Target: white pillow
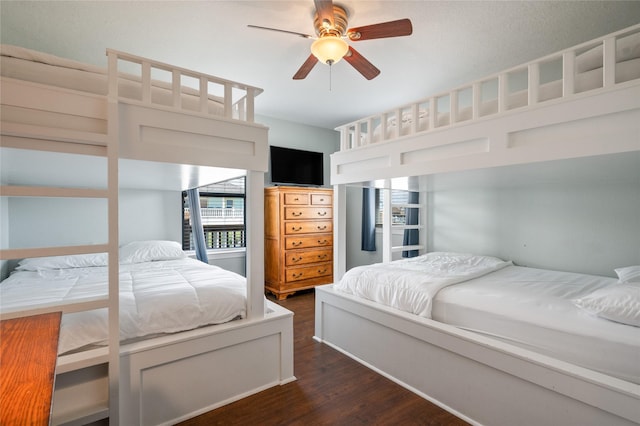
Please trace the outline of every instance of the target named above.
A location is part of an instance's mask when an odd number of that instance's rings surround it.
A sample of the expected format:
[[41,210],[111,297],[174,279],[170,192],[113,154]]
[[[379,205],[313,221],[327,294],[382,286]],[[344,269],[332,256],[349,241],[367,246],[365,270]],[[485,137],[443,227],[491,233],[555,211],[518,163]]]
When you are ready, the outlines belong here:
[[626,267],[618,268],[614,270],[618,277],[620,282],[625,283],[640,283],[640,265],[633,266]]
[[87,254],[57,256],[33,258],[28,258],[21,260],[16,268],[17,270],[34,271],[52,269],[85,268],[83,267],[99,267],[108,265],[108,257],[107,253],[91,253]]
[[180,244],[174,241],[153,240],[151,241],[137,241],[126,244],[120,247],[119,258],[120,264],[128,264],[154,261],[180,259],[187,256],[182,249]]
[[633,326],[640,327],[640,283],[622,283],[608,286],[597,290],[584,297],[573,300],[574,304],[590,313],[609,320]]

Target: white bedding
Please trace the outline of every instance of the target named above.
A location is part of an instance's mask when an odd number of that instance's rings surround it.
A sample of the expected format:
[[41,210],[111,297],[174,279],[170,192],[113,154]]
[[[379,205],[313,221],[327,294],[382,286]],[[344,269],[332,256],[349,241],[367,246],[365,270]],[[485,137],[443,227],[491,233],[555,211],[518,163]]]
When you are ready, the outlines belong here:
[[605,277],[514,266],[510,266],[493,273],[441,290],[435,298],[432,316],[435,320],[494,337],[519,346],[635,383],[640,384],[640,328],[600,318],[576,306],[574,300],[584,297],[598,290],[621,285],[616,279]]
[[[246,315],[246,279],[238,274],[189,258],[120,265],[120,315],[121,341],[157,334],[183,331],[210,324],[223,323]],[[0,284],[0,310],[7,310],[22,306],[34,307],[40,304],[104,297],[107,293],[108,267],[88,267],[86,268],[48,269],[15,272]],[[103,345],[107,343],[108,329],[106,308],[92,311],[65,314],[62,319],[59,346],[60,354],[90,345]]]
[[[624,283],[613,278],[516,266],[492,257],[436,252],[414,258],[353,268],[346,273],[335,289],[400,310],[496,338],[521,347],[640,385],[640,327],[631,325],[639,315],[640,282]],[[611,321],[610,311],[605,316],[584,303],[591,295],[610,295],[606,304],[620,322]]]
[[385,263],[355,267],[347,272],[335,288],[340,291],[361,297],[414,314],[430,318],[433,298],[442,288],[484,275],[508,266],[512,262],[506,262],[493,257],[441,252],[434,252],[417,257]]

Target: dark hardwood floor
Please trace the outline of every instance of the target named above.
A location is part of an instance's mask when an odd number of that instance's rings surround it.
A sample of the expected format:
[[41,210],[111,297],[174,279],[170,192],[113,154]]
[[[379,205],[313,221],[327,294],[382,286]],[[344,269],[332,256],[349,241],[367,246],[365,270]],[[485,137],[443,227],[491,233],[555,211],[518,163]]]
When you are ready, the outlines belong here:
[[331,348],[313,340],[315,296],[313,291],[297,294],[277,303],[294,312],[294,371],[297,381],[281,386],[277,386],[181,423],[185,426],[208,425],[357,425],[467,425],[463,421]]

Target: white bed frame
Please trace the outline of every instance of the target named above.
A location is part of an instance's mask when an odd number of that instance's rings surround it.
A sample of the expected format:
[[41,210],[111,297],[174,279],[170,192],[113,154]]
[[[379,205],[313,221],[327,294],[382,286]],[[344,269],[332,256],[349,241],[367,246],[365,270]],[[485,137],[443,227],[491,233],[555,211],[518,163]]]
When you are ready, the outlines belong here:
[[[332,183],[334,187],[335,217],[334,275],[338,280],[346,271],[346,186],[382,180],[386,189],[397,178],[572,158],[640,151],[640,78],[618,83],[615,77],[617,39],[640,31],[640,24],[629,28],[416,103],[341,126],[341,151],[331,156]],[[619,425],[640,423],[640,386],[433,321],[406,314],[374,303],[337,292],[329,285],[316,288],[316,339],[337,349],[473,424],[511,425],[516,424]],[[601,87],[575,94],[575,55],[598,45],[603,45],[604,57]],[[540,102],[540,66],[556,60],[562,63],[561,96]],[[509,90],[506,84],[509,74],[525,70],[527,77],[527,105],[514,109],[508,109]],[[488,81],[496,81],[498,108],[494,113],[482,115],[481,86]],[[445,124],[437,125],[436,114],[423,113],[438,110],[439,98],[448,97],[448,116],[454,118]],[[390,224],[387,220],[383,234],[383,261],[392,260],[391,252],[403,249],[390,244]],[[463,93],[471,94],[470,113],[466,112],[463,121],[458,101]],[[391,128],[389,117],[406,124]],[[424,251],[427,244],[421,244],[417,249]]]
[[[107,189],[61,188],[42,186],[2,185],[2,196],[69,197],[105,198],[108,202],[108,243],[95,245],[0,250],[0,260],[107,251],[111,259],[118,259],[118,159],[124,159],[241,169],[247,171],[247,318],[224,324],[128,344],[120,345],[118,337],[118,262],[109,262],[109,299],[11,313],[3,318],[60,310],[70,312],[107,307],[109,311],[109,347],[58,357],[52,424],[83,424],[107,418],[112,425],[172,424],[272,386],[295,380],[293,373],[293,325],[291,312],[265,300],[263,290],[263,196],[264,174],[267,170],[268,128],[254,122],[254,99],[261,89],[108,49],[108,97],[10,78],[2,78],[1,106],[3,110],[1,126],[1,147],[104,156],[108,162]],[[138,64],[141,99],[131,99],[118,95],[119,66],[125,63]],[[155,69],[171,75],[172,105],[157,105],[152,96],[152,76]],[[181,76],[198,80],[199,111],[187,110],[182,105]],[[212,87],[222,92],[223,116],[211,115],[207,107]]]
[[329,345],[472,424],[499,425],[630,425],[640,423],[640,386],[450,326],[337,292],[329,285],[316,288],[316,307],[315,338]]

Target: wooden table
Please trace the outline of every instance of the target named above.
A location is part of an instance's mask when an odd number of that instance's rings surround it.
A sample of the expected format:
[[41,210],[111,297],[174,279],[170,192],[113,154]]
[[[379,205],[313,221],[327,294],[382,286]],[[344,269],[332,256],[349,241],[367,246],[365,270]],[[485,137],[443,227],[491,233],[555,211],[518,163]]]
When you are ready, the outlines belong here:
[[61,312],[44,314],[0,321],[0,425],[48,425],[50,416],[54,383]]

